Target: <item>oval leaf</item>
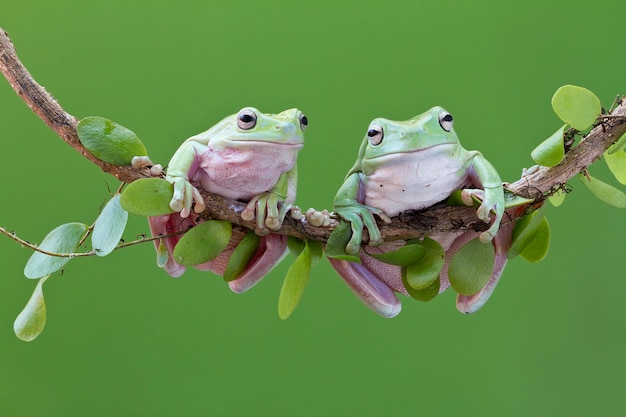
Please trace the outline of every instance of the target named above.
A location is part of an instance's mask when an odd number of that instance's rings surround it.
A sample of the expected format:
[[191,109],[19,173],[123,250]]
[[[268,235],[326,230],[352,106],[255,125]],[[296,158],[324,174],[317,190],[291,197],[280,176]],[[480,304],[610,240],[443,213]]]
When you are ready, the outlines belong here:
[[246,232],[244,237],[233,251],[228,261],[228,263],[223,275],[223,279],[226,281],[231,281],[235,279],[245,270],[249,263],[253,258],[259,247],[260,237],[250,230]]
[[352,235],[351,227],[350,223],[343,220],[341,220],[330,235],[326,244],[325,252],[328,257],[353,262],[360,263],[360,258],[356,256],[348,254],[345,249]]
[[535,148],[531,153],[531,156],[536,163],[543,166],[554,166],[560,163],[564,156],[564,148],[563,135],[566,125],[564,125],[552,135]]
[[566,195],[566,193],[561,189],[559,189],[559,190],[549,197],[547,198],[554,207],[559,207],[564,202]]
[[615,150],[612,145],[604,154],[604,157],[608,167],[615,177],[620,184],[626,185],[626,148]]
[[539,228],[544,217],[542,210],[537,210],[529,214],[521,217],[516,222],[512,234],[512,244],[507,254],[507,258],[511,259],[519,255],[533,238]]
[[481,243],[478,239],[474,239],[459,249],[450,261],[448,272],[448,276],[451,286],[458,294],[465,295],[471,295],[477,293],[486,285],[490,278],[493,270],[495,255],[492,243]]
[[[66,254],[75,252],[81,240],[88,231],[88,227],[81,223],[70,223],[61,225],[49,232],[38,247],[51,253]],[[24,269],[24,273],[27,278],[35,279],[44,277],[62,268],[72,258],[66,257],[51,256],[38,252],[34,252],[29,259]]]
[[412,288],[406,280],[406,276],[403,272],[402,277],[402,282],[410,297],[419,301],[426,302],[431,300],[436,297],[439,293],[440,287],[440,281],[439,276],[427,287],[423,289],[419,290]]
[[197,225],[185,233],[176,245],[173,254],[175,261],[184,266],[191,266],[201,264],[214,259],[226,248],[230,240],[232,232],[232,224],[226,221],[210,220]]
[[566,85],[559,88],[552,97],[552,106],[555,112],[561,120],[578,130],[584,130],[591,126],[601,112],[601,103],[597,96],[589,90],[582,87],[571,85]]
[[588,179],[581,175],[581,179],[584,183],[598,199],[610,205],[620,208],[626,208],[626,195],[622,191],[589,175]]
[[308,240],[307,242],[311,254],[311,258],[312,266],[314,266],[320,261],[323,256],[324,250],[323,245],[321,242],[310,240]]
[[168,214],[173,212],[170,207],[169,204],[173,196],[173,185],[164,179],[158,178],[147,178],[134,181],[124,189],[120,199],[121,206],[130,213],[148,217]]
[[107,119],[100,117],[86,117],[79,122],[77,126],[77,133],[80,140],[87,150],[99,159],[106,162],[117,165],[130,165],[133,157],[147,155],[146,149],[135,133],[130,130]]
[[290,316],[300,302],[304,289],[308,281],[312,264],[311,259],[311,253],[307,242],[303,250],[290,267],[286,275],[279,295],[278,310],[279,317],[284,320]]
[[422,290],[430,287],[435,280],[439,277],[440,272],[443,267],[445,259],[445,253],[440,244],[431,238],[425,237],[421,243],[424,249],[422,258],[417,262],[410,265],[402,269],[403,281],[411,288],[417,290]]
[[17,337],[24,341],[32,341],[43,331],[46,321],[46,307],[42,289],[42,285],[48,277],[47,275],[39,280],[32,295],[24,308],[17,317],[14,322],[14,331]]
[[95,222],[91,238],[93,248],[97,256],[105,256],[112,252],[117,246],[120,241],[126,225],[128,217],[128,212],[121,207],[120,200],[120,195],[116,194],[106,205]]
[[401,247],[395,251],[377,254],[368,253],[370,256],[384,263],[401,266],[408,266],[416,263],[424,256],[425,248],[420,244],[408,244]]
[[550,228],[547,220],[544,216],[537,230],[532,239],[526,246],[520,254],[522,258],[530,262],[539,262],[544,259],[548,252],[550,241]]

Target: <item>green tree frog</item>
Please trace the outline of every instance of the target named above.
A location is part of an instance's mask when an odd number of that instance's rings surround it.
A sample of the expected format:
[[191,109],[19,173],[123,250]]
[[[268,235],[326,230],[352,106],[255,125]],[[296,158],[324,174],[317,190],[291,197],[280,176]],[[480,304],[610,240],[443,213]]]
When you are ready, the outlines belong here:
[[[444,267],[440,274],[440,292],[448,288],[447,269],[449,259],[464,244],[478,236],[483,243],[493,242],[496,251],[494,267],[490,281],[480,293],[469,296],[459,296],[456,307],[465,313],[475,311],[485,302],[503,270],[510,239],[497,237],[505,206],[502,182],[495,168],[477,151],[467,151],[462,147],[454,130],[452,116],[441,107],[435,107],[406,121],[395,121],[379,118],[372,121],[360,148],[357,160],[336,195],[333,210],[345,220],[351,223],[352,235],[345,252],[360,256],[361,263],[330,259],[331,263],[348,285],[363,302],[382,316],[393,317],[399,313],[401,307],[395,292],[407,294],[402,280],[400,267],[378,261],[366,253],[380,253],[393,251],[405,242],[383,242],[373,215],[379,216],[385,222],[407,210],[420,210],[446,199],[453,192],[461,189],[464,203],[471,205],[475,198],[482,202],[476,213],[480,219],[491,224],[485,232],[463,231],[429,236],[440,244],[446,252]],[[362,228],[367,227],[371,245],[361,249]]]
[[[303,146],[303,133],[308,123],[307,117],[298,109],[290,109],[278,114],[264,114],[249,106],[223,120],[206,131],[189,138],[179,147],[168,164],[166,179],[174,185],[174,193],[169,206],[175,213],[163,216],[150,217],[149,222],[153,236],[185,230],[195,225],[199,214],[206,208],[199,189],[230,198],[249,202],[241,214],[242,219],[256,222],[255,232],[262,236],[258,250],[244,271],[234,281],[228,282],[234,292],[242,292],[253,286],[281,260],[287,250],[287,237],[269,233],[279,228],[295,198],[297,177],[296,164],[297,154]],[[195,267],[202,270],[210,270],[222,276],[232,252],[245,234],[235,228],[229,245],[216,259]],[[163,240],[169,256],[163,268],[172,276],[179,277],[186,269],[173,259],[173,250],[181,236],[174,236]],[[154,241],[158,251],[160,242]]]

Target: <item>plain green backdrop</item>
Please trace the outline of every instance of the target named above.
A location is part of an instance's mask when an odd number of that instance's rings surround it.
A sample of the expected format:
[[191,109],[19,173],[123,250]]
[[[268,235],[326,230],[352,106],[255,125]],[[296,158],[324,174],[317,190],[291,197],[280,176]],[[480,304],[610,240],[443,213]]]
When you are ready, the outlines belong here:
[[[494,295],[483,309],[470,317],[456,312],[453,293],[445,293],[426,305],[403,297],[403,312],[394,319],[382,319],[361,305],[325,261],[314,269],[301,305],[286,322],[277,317],[278,292],[288,263],[284,263],[247,294],[233,295],[218,276],[192,270],[175,280],[156,267],[152,245],[140,245],[102,258],[77,259],[44,285],[49,319],[42,336],[28,344],[13,335],[12,323],[36,285],[21,273],[31,252],[0,236],[0,416],[376,416],[380,415],[471,416],[613,416],[624,412],[625,336],[624,212],[599,203],[576,178],[564,207],[547,211],[554,237],[548,258],[543,263],[510,262]],[[560,85],[571,83],[591,88],[608,108],[616,95],[626,93],[624,1],[491,1],[231,2],[110,0],[106,2],[4,0],[0,13],[0,26],[9,32],[21,58],[34,76],[75,116],[103,115],[137,132],[154,160],[165,164],[183,139],[250,105],[271,113],[298,106],[311,122],[299,160],[298,205],[330,209],[335,192],[352,163],[370,120],[376,116],[402,120],[442,104],[455,116],[455,128],[466,148],[481,150],[508,182],[518,180],[522,168],[532,165],[529,151],[561,125],[549,106],[551,96]],[[59,140],[23,103],[4,80],[0,78],[0,224],[37,243],[56,225],[72,221],[92,222],[116,182]],[[134,216],[125,235],[127,241],[148,230],[145,220]],[[604,180],[611,178],[600,163],[590,171]]]

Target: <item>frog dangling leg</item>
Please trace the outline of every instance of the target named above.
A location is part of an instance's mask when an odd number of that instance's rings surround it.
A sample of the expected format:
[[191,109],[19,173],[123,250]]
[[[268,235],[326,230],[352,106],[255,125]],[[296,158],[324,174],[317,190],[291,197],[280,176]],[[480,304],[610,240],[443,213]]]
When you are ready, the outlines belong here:
[[[394,291],[382,281],[363,264],[330,258],[328,258],[332,266],[338,273],[344,281],[353,292],[365,305],[378,314],[387,318],[392,318],[401,312],[401,304]],[[392,267],[391,265],[386,265]]]

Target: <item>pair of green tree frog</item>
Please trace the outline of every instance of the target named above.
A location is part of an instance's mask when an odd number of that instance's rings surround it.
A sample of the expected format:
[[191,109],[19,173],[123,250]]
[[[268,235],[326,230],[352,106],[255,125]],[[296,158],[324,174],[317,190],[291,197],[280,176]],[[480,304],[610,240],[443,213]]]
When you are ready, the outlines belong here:
[[[500,236],[500,224],[504,211],[504,198],[501,180],[493,166],[478,151],[467,151],[461,145],[453,128],[453,117],[441,107],[435,107],[422,114],[403,122],[378,118],[371,123],[358,153],[358,158],[335,197],[334,212],[351,224],[352,236],[345,250],[360,257],[361,263],[329,258],[332,265],[357,296],[369,307],[382,316],[393,317],[400,312],[400,303],[395,293],[408,294],[402,282],[400,267],[377,261],[367,251],[385,252],[396,248],[404,242],[383,242],[374,215],[385,221],[407,210],[420,210],[446,199],[454,191],[463,189],[462,197],[465,204],[472,204],[475,198],[481,202],[476,215],[491,226],[484,232],[463,231],[429,236],[441,244],[446,253],[446,261],[440,276],[440,292],[448,288],[447,265],[450,257],[463,245],[476,237],[495,248],[495,259],[491,279],[478,294],[457,297],[457,306],[461,312],[472,312],[481,307],[493,290],[503,270],[510,241],[510,233]],[[296,108],[277,114],[264,114],[253,108],[244,108],[239,113],[226,118],[210,129],[186,140],[176,152],[169,163],[166,179],[174,185],[174,194],[170,204],[173,214],[149,218],[151,230],[154,236],[188,229],[195,224],[205,205],[198,189],[248,202],[241,214],[243,219],[256,222],[255,232],[261,236],[259,247],[249,264],[237,278],[228,283],[234,292],[243,292],[259,282],[283,257],[287,249],[287,237],[272,233],[280,227],[296,196],[296,155],[303,146],[303,134],[309,120]],[[222,275],[229,258],[244,234],[237,231],[220,257],[195,267]],[[163,267],[171,276],[180,276],[186,269],[174,260],[172,253],[179,236],[163,239],[170,256]],[[305,218],[296,217],[320,225],[328,223],[328,213],[309,212]],[[368,251],[361,247],[362,233],[364,226],[370,235]]]

